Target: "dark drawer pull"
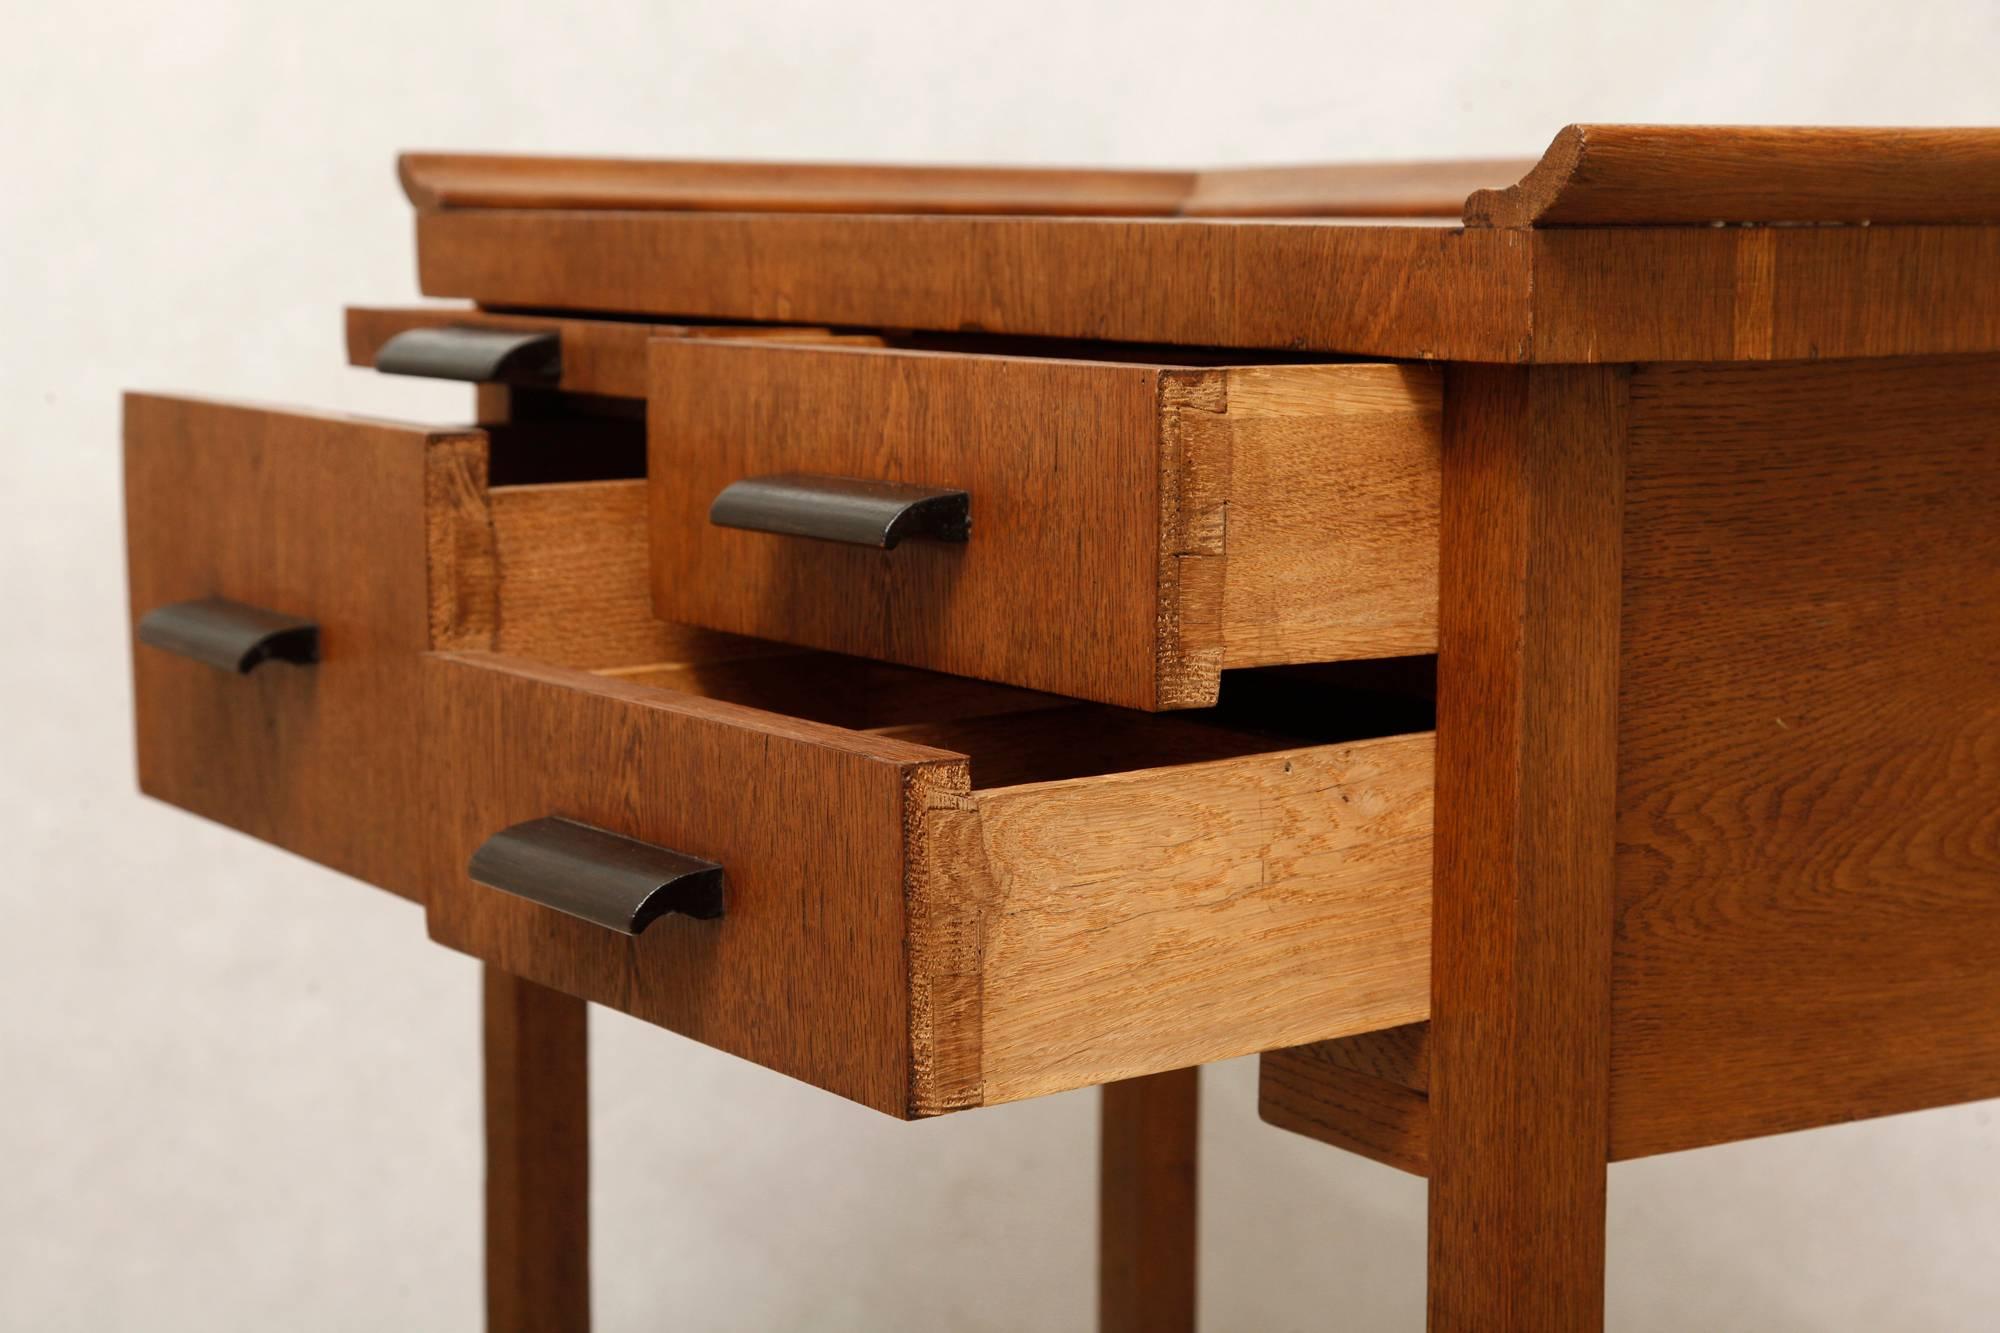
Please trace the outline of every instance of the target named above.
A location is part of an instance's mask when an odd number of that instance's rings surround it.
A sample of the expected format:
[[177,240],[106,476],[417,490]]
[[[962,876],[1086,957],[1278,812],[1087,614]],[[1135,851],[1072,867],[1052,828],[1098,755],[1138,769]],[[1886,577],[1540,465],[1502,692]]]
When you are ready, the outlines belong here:
[[246,674],[267,660],[305,665],[319,660],[319,629],[312,621],[223,599],[205,599],[165,605],[147,613],[138,623],[137,636],[141,642],[228,671]]
[[888,549],[907,538],[964,544],[969,538],[969,495],[962,490],[803,474],[785,474],[740,480],[726,487],[711,504],[710,523],[721,526]]
[[374,368],[385,373],[462,381],[550,387],[561,379],[560,339],[556,333],[452,326],[408,329],[388,339],[377,352]]
[[478,883],[635,937],[660,916],[671,911],[706,920],[723,914],[723,873],[720,865],[563,818],[547,817],[511,826],[487,839],[471,857],[467,873]]

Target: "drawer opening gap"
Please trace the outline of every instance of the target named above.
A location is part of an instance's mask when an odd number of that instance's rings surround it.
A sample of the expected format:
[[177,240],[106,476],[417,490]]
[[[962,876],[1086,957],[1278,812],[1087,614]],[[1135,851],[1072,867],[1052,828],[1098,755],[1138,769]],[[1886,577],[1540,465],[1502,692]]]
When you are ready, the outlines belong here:
[[609,480],[642,480],[646,475],[647,446],[643,402],[516,389],[509,392],[508,420],[483,424],[489,440],[488,485],[494,487]]

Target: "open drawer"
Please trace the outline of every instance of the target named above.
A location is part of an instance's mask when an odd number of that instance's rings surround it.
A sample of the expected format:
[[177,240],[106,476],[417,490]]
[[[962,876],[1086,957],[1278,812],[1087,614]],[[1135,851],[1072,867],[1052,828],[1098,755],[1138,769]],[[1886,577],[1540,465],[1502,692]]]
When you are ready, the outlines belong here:
[[135,394],[125,399],[125,491],[138,773],[143,791],[394,891],[420,897],[420,824],[407,813],[421,806],[417,656],[451,631],[449,608],[433,600],[427,578],[449,565],[465,529],[450,498],[482,491],[488,440],[483,433]]
[[[932,718],[1044,702],[1028,692],[799,650],[661,621],[649,609],[645,483],[635,479],[546,480],[642,457],[644,427],[635,419],[580,417],[439,427],[136,393],[125,399],[125,490],[138,772],[143,791],[408,897],[422,898],[433,779],[423,768],[419,657],[428,650],[485,650],[598,669],[648,668],[653,679],[781,709],[824,694],[846,702],[845,722],[863,721],[879,699],[894,698]],[[811,670],[780,669],[779,657],[805,657]]]
[[138,773],[142,791],[411,898],[422,898],[427,789],[417,739],[422,727],[417,661],[426,649],[479,648],[603,666],[668,661],[690,663],[771,653],[774,647],[654,620],[648,602],[643,483],[537,483],[534,479],[561,469],[563,452],[639,457],[639,423],[570,422],[553,442],[546,426],[425,427],[346,416],[133,393],[125,399],[125,495]]
[[1441,379],[1434,367],[1376,364],[1204,364],[928,350],[655,339],[650,346],[649,453],[655,610],[664,618],[1130,707],[1161,710],[1213,704],[1223,669],[1435,652]]
[[[664,688],[647,671],[595,674],[488,654],[437,654],[425,662],[425,709],[436,748],[433,769],[452,797],[441,814],[428,906],[432,936],[514,973],[662,1025],[895,1115],[920,1117],[1415,1021],[1428,1015],[1432,744],[1429,733],[1310,745],[1210,721],[1075,705],[851,729]],[[794,694],[809,714],[846,706],[832,687]]]
[[[1166,716],[1074,703],[1017,688],[714,633],[651,616],[645,480],[538,481],[567,472],[543,423],[440,429],[135,395],[127,406],[127,480],[141,781],[147,791],[426,903],[434,937],[521,975],[615,1007],[897,1115],[931,1114],[1413,1021],[1427,1014],[1432,745],[1422,717],[1344,704],[1320,683],[1281,707]],[[721,918],[606,914],[587,901],[597,876],[587,863],[510,888],[474,857],[510,829],[555,818],[716,865]],[[640,425],[575,422],[617,454]]]

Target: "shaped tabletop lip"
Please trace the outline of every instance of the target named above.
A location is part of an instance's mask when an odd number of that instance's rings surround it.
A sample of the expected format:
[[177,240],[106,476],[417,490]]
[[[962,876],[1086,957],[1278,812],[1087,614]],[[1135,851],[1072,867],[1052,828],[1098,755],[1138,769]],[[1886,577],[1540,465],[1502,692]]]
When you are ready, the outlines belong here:
[[405,152],[397,164],[404,192],[418,208],[1189,219],[1450,220],[1481,228],[1767,224],[2000,224],[2000,128],[1903,128],[1573,124],[1558,133],[1542,157],[1180,169],[927,165],[542,156],[439,152]]

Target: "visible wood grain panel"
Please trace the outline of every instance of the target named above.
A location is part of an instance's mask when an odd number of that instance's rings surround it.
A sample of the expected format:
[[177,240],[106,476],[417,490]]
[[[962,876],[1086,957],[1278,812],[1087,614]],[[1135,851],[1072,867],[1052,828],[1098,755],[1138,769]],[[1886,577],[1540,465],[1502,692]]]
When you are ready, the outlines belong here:
[[[1294,365],[1195,369],[1140,363],[660,341],[653,346],[656,391],[650,411],[656,611],[672,619],[1140,708],[1212,704],[1223,667],[1428,652],[1435,644],[1437,377],[1407,367]],[[913,542],[887,552],[718,528],[707,521],[711,499],[735,480],[788,471],[963,487],[973,496],[973,540],[963,545]]]
[[[662,616],[721,629],[1126,705],[1154,705],[1160,372],[1157,367],[908,352],[896,354],[661,341],[653,349],[654,392],[649,413],[655,607]],[[792,471],[961,487],[973,495],[973,540],[961,545],[911,541],[889,552],[713,527],[708,505],[727,484],[748,477]]]
[[682,312],[691,316],[1235,347],[1311,348],[1409,358],[1519,359],[1527,355],[1530,236],[1507,228],[1468,233],[1445,225],[1325,225],[1212,221],[474,210],[423,210],[417,217],[420,284],[425,295],[468,297],[489,305],[649,313]]
[[1417,1175],[1429,1174],[1429,1103],[1424,1093],[1394,1079],[1356,1069],[1337,1053],[1356,1038],[1351,1038],[1265,1053],[1260,1060],[1258,1114],[1268,1123]]
[[1428,1174],[1429,1023],[1415,1023],[1264,1054],[1260,1062],[1259,1111],[1265,1121],[1418,1175]]
[[1532,160],[1373,163],[1178,171],[657,160],[411,153],[399,159],[399,173],[410,201],[424,208],[676,210],[923,214],[1436,216],[1457,219],[1466,195],[1479,187],[1505,185],[1534,165]]
[[1561,130],[1539,163],[1521,182],[1503,190],[1483,190],[1466,201],[1464,216],[1469,225],[1503,227],[1579,225],[1746,223],[2000,223],[2000,129],[1710,126],[1573,125]]
[[1429,1084],[1429,1024],[1416,1023],[1316,1044],[1311,1048],[1315,1059],[1329,1066],[1347,1068],[1395,1083],[1418,1092],[1427,1091]]
[[2000,306],[1986,296],[2000,285],[2000,227],[1864,227],[1682,228],[1552,228],[1534,231],[1533,360],[1547,362],[1607,362],[1665,360],[1753,361],[2000,351]]
[[486,1328],[492,1333],[587,1333],[590,1326],[589,1213],[589,1134],[586,1011],[585,1003],[490,967],[484,969],[483,1019],[484,1039]]
[[[626,1012],[895,1115],[908,1105],[906,972],[903,951],[903,836],[905,789],[916,769],[943,768],[938,782],[965,788],[963,760],[907,744],[510,658],[434,656],[425,662],[426,705],[435,737],[435,770],[456,774],[457,799],[443,812],[429,852],[431,936],[525,978]],[[554,813],[723,864],[729,914],[719,922],[664,918],[636,940],[469,881],[464,868],[481,841],[512,824]]]
[[2000,362],[1969,359],[1744,367],[1652,366],[1634,375],[1622,652],[1611,1152],[1621,1158],[2000,1094],[2000,605]]
[[[1986,294],[2000,285],[2000,230],[1978,226],[1779,227],[1768,241],[1739,227],[1465,228],[1420,225],[1109,219],[595,213],[466,210],[419,213],[419,275],[427,295],[472,297],[491,305],[607,310],[1181,344],[1214,347],[1306,349],[1384,358],[1547,363],[1860,357],[2000,351],[2000,312]],[[1745,246],[1773,245],[1788,279],[1768,319],[1759,312],[1772,288],[1737,267]],[[1771,340],[1738,339],[1739,306],[1753,330],[1769,322]]]
[[937,793],[914,825],[911,963],[918,1001],[917,1105],[926,1112],[1001,1102],[1421,1019],[1428,1011],[1431,738],[1425,734],[957,795]]
[[1192,217],[1301,217],[1460,218],[1465,198],[1475,190],[1504,186],[1535,166],[1534,159],[1491,159],[1487,160],[1440,160],[1222,169],[1197,172],[1194,190],[1181,202],[1180,215]]
[[[476,564],[478,543],[465,538],[463,500],[483,487],[484,444],[477,431],[448,431],[135,394],[125,400],[125,486],[130,603],[133,620],[166,603],[221,596],[314,620],[321,626],[321,661],[313,667],[270,665],[241,677],[135,643],[134,672],[138,770],[142,791],[408,897],[422,897],[419,849],[426,833],[423,769],[414,739],[422,725],[415,664],[431,640],[434,614],[459,624],[431,602],[426,565],[463,555]],[[440,530],[427,530],[427,495],[440,497]]]
[[1106,1085],[1101,1096],[1098,1333],[1194,1333],[1196,1312],[1198,1227],[1199,1069],[1184,1069]]
[[1166,215],[1193,187],[1192,172],[1162,171],[628,159],[406,152],[398,159],[399,175],[409,200],[421,208],[679,210],[758,212]]
[[[1219,371],[1223,398],[1213,411],[1188,406],[1175,413],[1177,458],[1185,474],[1226,470],[1225,510],[1205,515],[1210,531],[1220,530],[1222,562],[1220,661],[1223,668],[1426,654],[1436,649],[1438,454],[1442,429],[1441,376],[1423,366],[1237,367]],[[1185,655],[1200,656],[1209,629],[1182,612]],[[1187,687],[1186,694],[1206,698],[1212,688],[1205,677]],[[1187,558],[1174,548],[1168,559],[1185,571]]]
[[[431,935],[521,976],[614,1007],[896,1115],[925,1115],[1100,1083],[1425,1017],[1432,739],[1419,735],[1265,753],[1177,767],[974,791],[962,755],[515,659],[434,654],[424,666],[436,769],[455,773],[460,793],[431,846]],[[477,845],[503,826],[554,813],[720,862],[727,876],[728,914],[718,923],[664,919],[636,941],[470,882],[463,869]],[[1332,960],[1322,969],[1298,969],[1301,955]],[[1070,745],[1071,735],[1044,731],[1049,748]]]
[[492,646],[499,651],[565,665],[598,668],[747,657],[774,651],[771,645],[655,618],[651,605],[646,485],[642,479],[494,487],[487,496],[495,555],[491,568],[467,570],[466,579],[491,578],[490,590],[462,587],[461,599],[490,598],[496,606]]
[[646,392],[646,343],[652,337],[710,337],[880,345],[880,336],[861,333],[837,333],[822,328],[790,325],[697,325],[609,319],[578,319],[488,311],[472,308],[350,306],[346,310],[346,348],[350,365],[373,366],[382,345],[395,335],[414,328],[467,327],[555,332],[561,340],[562,373],[557,388],[561,392],[642,399]]
[[1592,1329],[1602,1326],[1616,749],[1620,524],[1626,420],[1625,376],[1612,368],[1469,368],[1447,372],[1444,464],[1434,933],[1429,1044],[1430,1327],[1437,1332]]

